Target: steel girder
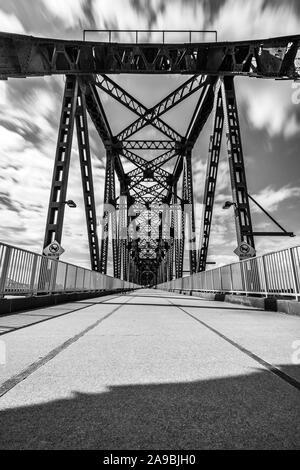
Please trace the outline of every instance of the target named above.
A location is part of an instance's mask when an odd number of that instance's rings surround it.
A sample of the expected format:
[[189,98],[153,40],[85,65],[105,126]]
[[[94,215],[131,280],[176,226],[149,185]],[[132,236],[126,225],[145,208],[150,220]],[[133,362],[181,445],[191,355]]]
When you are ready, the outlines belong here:
[[109,149],[106,154],[105,186],[104,187],[104,204],[103,225],[100,256],[101,270],[103,274],[107,273],[108,252],[109,244],[109,234],[110,224],[111,224],[113,264],[114,277],[120,277],[118,259],[118,238],[116,214],[115,210],[116,202],[115,173],[115,154]]
[[201,228],[200,239],[200,247],[198,261],[197,271],[205,271],[206,265],[212,219],[216,186],[218,169],[222,138],[224,118],[224,114],[221,87],[221,83],[219,82],[215,91],[214,109],[213,130],[210,139],[206,175],[203,202],[203,208]]
[[224,77],[222,88],[222,97],[224,105],[224,118],[227,134],[227,148],[231,181],[232,193],[233,201],[236,207],[235,216],[237,239],[238,243],[245,241],[254,248],[255,248],[248,194],[244,161],[241,138],[238,114],[238,110],[235,93],[234,82],[232,77]]
[[66,78],[59,129],[54,166],[48,210],[44,242],[44,247],[55,240],[59,243],[61,243],[66,198],[68,181],[72,145],[75,115],[77,106],[78,90],[78,78],[75,76],[67,76]]
[[55,240],[61,244],[69,171],[74,127],[74,123],[76,123],[78,146],[85,211],[88,237],[91,268],[98,271],[100,270],[99,261],[99,248],[97,232],[97,223],[93,181],[90,149],[86,110],[85,95],[80,86],[79,79],[74,76],[67,76],[65,86],[58,137],[49,204],[44,243],[44,247]]
[[92,173],[92,167],[90,150],[88,129],[85,96],[80,87],[79,86],[78,95],[78,99],[75,117],[77,133],[80,164],[82,184],[86,218],[90,256],[91,266],[92,270],[100,271],[100,261],[99,244],[97,232],[97,222],[95,202],[93,178]]
[[210,138],[203,203],[203,209],[197,270],[204,271],[206,267],[215,196],[219,161],[224,122],[226,126],[227,148],[230,176],[233,201],[235,205],[235,219],[237,238],[237,242],[245,241],[255,249],[246,178],[246,173],[245,169],[236,99],[233,79],[230,77],[224,77],[224,79],[220,79],[216,86],[215,94],[213,132]]
[[183,193],[184,203],[188,205],[188,210],[186,215],[188,219],[188,239],[189,247],[190,269],[190,274],[195,273],[197,269],[197,254],[196,250],[195,221],[194,209],[193,190],[192,162],[191,160],[192,156],[192,153],[190,149],[188,149],[184,157],[184,163],[185,167],[184,172],[184,188]]
[[299,50],[300,35],[296,35],[266,39],[229,42],[178,44],[131,44],[62,40],[37,37],[7,33],[0,33],[0,40],[1,57],[0,62],[0,77],[4,79],[11,77],[39,76],[55,74],[101,74],[105,73],[174,74],[246,75],[251,77],[299,79],[299,73],[297,61]]
[[[184,258],[185,236],[185,224],[186,220],[184,210],[182,202],[180,205],[175,208],[175,216],[176,214],[175,226],[177,241],[176,252],[177,250],[177,255],[175,268],[176,272],[176,278],[181,278],[183,275]],[[185,174],[186,170],[185,166],[183,166],[182,177],[182,201],[186,200],[185,199],[185,184],[186,176]]]
[[122,142],[123,149],[130,150],[174,150],[178,148],[178,146],[173,141],[165,140],[128,140]]

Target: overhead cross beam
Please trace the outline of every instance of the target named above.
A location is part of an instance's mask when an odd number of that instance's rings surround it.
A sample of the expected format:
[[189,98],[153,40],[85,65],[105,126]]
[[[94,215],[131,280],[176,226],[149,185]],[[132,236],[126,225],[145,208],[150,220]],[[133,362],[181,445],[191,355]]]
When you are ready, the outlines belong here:
[[300,75],[297,59],[300,45],[300,35],[295,35],[265,39],[228,42],[219,42],[180,44],[146,43],[130,44],[84,41],[62,40],[7,33],[0,33],[0,78],[39,76],[57,74],[117,74],[121,73],[156,74],[164,74],[241,75],[258,78],[298,79]]

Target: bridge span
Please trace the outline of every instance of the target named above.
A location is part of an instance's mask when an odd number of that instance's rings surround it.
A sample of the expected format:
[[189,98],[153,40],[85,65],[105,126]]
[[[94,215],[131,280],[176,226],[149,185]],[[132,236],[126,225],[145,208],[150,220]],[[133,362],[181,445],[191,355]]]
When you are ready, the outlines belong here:
[[1,366],[0,406],[1,410],[1,448],[10,449],[221,449],[227,448],[282,449],[300,448],[300,424],[299,408],[300,372],[295,345],[299,343],[299,317],[192,297],[151,289],[142,289],[125,294],[115,294],[0,317],[2,353],[6,347],[6,361]]

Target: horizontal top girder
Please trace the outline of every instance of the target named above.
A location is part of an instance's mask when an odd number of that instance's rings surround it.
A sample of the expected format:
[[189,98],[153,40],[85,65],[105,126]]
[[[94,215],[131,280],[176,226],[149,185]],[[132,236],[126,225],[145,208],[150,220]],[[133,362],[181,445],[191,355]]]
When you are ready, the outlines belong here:
[[5,79],[11,77],[39,76],[55,74],[96,74],[107,73],[173,74],[242,75],[264,78],[298,79],[300,75],[298,67],[300,35],[248,41],[175,44],[154,44],[150,43],[142,44],[107,43],[63,40],[44,38],[6,33],[0,33],[0,78]]

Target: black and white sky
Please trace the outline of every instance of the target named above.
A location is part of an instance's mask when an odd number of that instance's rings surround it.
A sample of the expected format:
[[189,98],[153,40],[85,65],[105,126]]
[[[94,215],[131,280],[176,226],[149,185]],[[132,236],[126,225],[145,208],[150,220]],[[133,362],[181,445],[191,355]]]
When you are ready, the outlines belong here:
[[[219,40],[253,39],[300,33],[300,2],[295,0],[5,0],[0,0],[0,31],[49,37],[82,39],[82,28],[165,29],[217,29]],[[64,78],[59,76],[39,78],[0,80],[0,241],[40,252],[42,246],[55,150]],[[300,192],[299,152],[300,144],[300,92],[292,82],[241,78],[235,79],[249,191],[280,223],[297,234],[297,238],[262,238],[257,240],[257,250],[260,254],[300,243],[300,219],[299,214]],[[62,244],[66,250],[63,260],[88,267],[88,249],[76,143],[75,138],[69,182],[68,198],[76,201],[78,209],[67,209]],[[233,214],[222,210],[222,203],[231,197],[226,151],[223,147],[209,258],[222,264],[237,260],[233,252],[236,245]],[[147,77],[123,75],[113,78],[147,105],[153,104],[183,81],[182,76]],[[197,232],[200,224],[202,198],[211,121],[209,120],[195,148],[193,159]],[[101,215],[104,175],[104,149],[91,125],[91,137],[95,186],[98,215]],[[115,132],[132,120],[132,114],[123,111],[107,97],[101,96]],[[186,126],[195,100],[195,96],[175,111],[166,115],[166,120],[180,131]],[[275,229],[270,222],[253,208],[254,227],[258,231]]]

